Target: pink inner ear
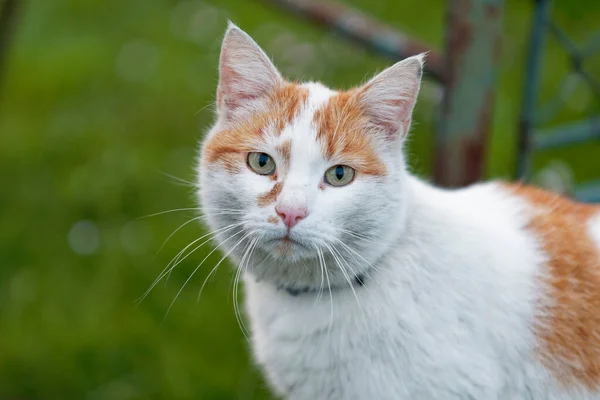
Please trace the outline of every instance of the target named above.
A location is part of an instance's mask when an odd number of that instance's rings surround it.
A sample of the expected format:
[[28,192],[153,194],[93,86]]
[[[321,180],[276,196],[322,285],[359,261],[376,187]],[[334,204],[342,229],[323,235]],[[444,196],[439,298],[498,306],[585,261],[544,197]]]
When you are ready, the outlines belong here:
[[404,99],[389,99],[378,101],[366,98],[369,103],[366,107],[366,111],[372,123],[390,137],[394,137],[401,130],[402,136],[406,135],[410,127],[412,116],[412,109],[415,103],[408,98]]
[[243,80],[239,74],[227,67],[222,67],[222,74],[217,91],[217,102],[221,108],[224,106],[230,110],[234,110],[240,106],[245,102],[256,99],[264,95],[266,91],[257,90],[256,92],[252,93],[245,90]]
[[[243,76],[235,71],[234,68],[227,65],[221,65],[220,79],[217,91],[217,102],[221,107],[224,106],[230,110],[234,110],[240,106],[245,102],[256,99],[264,95],[267,90],[257,87],[256,83],[248,80],[245,81]],[[254,87],[254,91],[248,90]]]
[[391,110],[395,110],[395,118],[389,121],[383,120],[382,124],[387,133],[392,135],[396,134],[398,130],[402,129],[402,134],[405,135],[410,125],[412,114],[412,109],[409,105],[410,99],[406,99],[404,100],[391,100],[388,106]]
[[365,111],[370,118],[372,124],[381,130],[386,136],[395,138],[401,130],[402,137],[409,131],[413,110],[420,87],[422,64],[421,56],[416,56],[400,62],[387,69],[375,77],[360,90],[360,99]]

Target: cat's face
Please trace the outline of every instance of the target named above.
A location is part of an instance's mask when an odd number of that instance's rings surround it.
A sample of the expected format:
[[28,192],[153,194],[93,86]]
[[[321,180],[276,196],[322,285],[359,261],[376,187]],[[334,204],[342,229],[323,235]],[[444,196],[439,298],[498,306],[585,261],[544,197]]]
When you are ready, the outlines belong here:
[[200,197],[202,209],[211,228],[220,232],[216,239],[225,251],[256,277],[289,287],[318,287],[323,284],[323,272],[327,272],[331,284],[337,284],[366,271],[386,247],[404,221],[405,197],[405,167],[401,144],[410,126],[412,112],[420,84],[423,57],[413,57],[397,64],[377,76],[363,86],[346,92],[333,91],[317,83],[296,84],[284,80],[268,58],[251,38],[237,27],[230,25],[223,42],[217,98],[218,120],[203,142],[200,163]]

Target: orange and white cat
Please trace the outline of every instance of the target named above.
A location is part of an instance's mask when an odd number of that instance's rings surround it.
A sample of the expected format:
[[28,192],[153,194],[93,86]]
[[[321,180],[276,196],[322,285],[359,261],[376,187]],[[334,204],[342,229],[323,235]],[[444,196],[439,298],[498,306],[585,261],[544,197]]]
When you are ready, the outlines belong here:
[[210,227],[220,233],[216,239],[239,268],[245,282],[246,308],[251,326],[253,352],[276,394],[289,399],[600,399],[600,208],[576,202],[524,185],[490,182],[458,190],[442,190],[408,173],[403,148],[420,85],[424,56],[415,56],[399,62],[356,89],[340,92],[314,82],[293,83],[284,79],[258,45],[244,32],[230,23],[223,43],[219,68],[216,122],[203,141],[199,165],[200,201]]

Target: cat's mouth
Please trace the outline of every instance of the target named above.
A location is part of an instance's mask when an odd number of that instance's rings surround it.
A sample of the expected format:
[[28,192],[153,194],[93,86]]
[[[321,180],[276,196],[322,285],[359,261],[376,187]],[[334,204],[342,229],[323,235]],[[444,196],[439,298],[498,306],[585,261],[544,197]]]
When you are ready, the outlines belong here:
[[280,238],[273,239],[272,242],[279,245],[288,246],[296,245],[303,246],[303,244],[295,239],[291,238],[289,234],[286,234],[286,235]]
[[268,243],[277,251],[283,254],[289,254],[295,250],[303,249],[307,249],[307,245],[301,241],[294,238],[288,232],[283,236],[276,238],[271,239]]

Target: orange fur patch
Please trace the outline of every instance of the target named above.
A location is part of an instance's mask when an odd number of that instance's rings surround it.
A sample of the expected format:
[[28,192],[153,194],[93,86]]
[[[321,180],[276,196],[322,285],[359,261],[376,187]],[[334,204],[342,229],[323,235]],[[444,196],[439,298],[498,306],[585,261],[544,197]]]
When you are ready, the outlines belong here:
[[284,175],[288,170],[291,158],[291,151],[292,143],[290,139],[289,139],[279,145],[278,145],[276,149],[280,156],[282,161],[279,166],[281,171]]
[[589,220],[600,212],[600,207],[579,203],[550,192],[517,184],[506,185],[511,192],[526,199],[533,207],[535,211],[528,226],[538,237],[549,260],[547,266],[549,273],[546,284],[549,288],[554,304],[544,308],[540,322],[536,329],[542,344],[541,355],[543,360],[562,382],[568,385],[583,384],[589,388],[600,389],[600,250],[589,235]]
[[293,83],[285,83],[272,92],[266,100],[265,111],[252,114],[249,118],[236,122],[229,128],[215,134],[213,138],[203,147],[203,161],[209,164],[219,163],[230,172],[239,172],[245,161],[245,153],[255,151],[262,138],[265,130],[269,125],[275,129],[275,134],[280,134],[283,129],[296,117],[308,98],[308,90]]
[[259,196],[257,200],[257,203],[259,207],[265,207],[270,204],[274,203],[276,201],[277,197],[281,192],[283,188],[283,184],[281,182],[277,182],[270,191]]
[[317,138],[322,144],[325,156],[330,159],[339,158],[343,160],[360,173],[371,175],[381,176],[386,174],[386,167],[376,153],[366,131],[369,121],[356,95],[357,89],[345,92],[341,92],[334,96],[320,109],[315,112],[314,121],[317,128]]
[[270,216],[267,221],[270,223],[274,224],[278,224],[278,223],[280,219],[278,217],[274,216]]
[[286,83],[272,93],[269,99],[270,108],[272,108],[277,122],[277,134],[281,133],[285,126],[291,123],[298,114],[302,107],[307,102],[309,93],[308,89],[300,87],[298,84],[292,83]]

